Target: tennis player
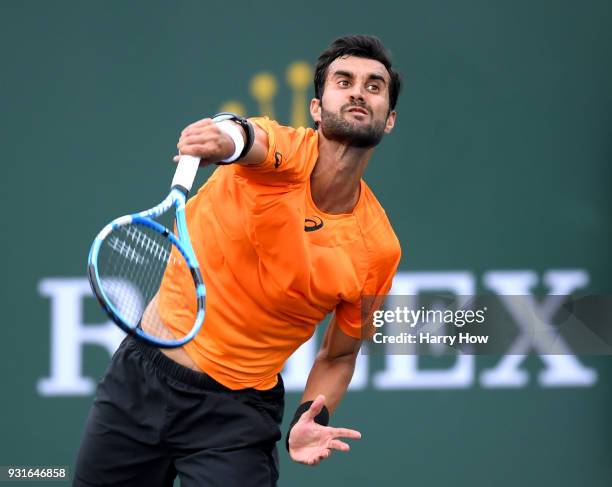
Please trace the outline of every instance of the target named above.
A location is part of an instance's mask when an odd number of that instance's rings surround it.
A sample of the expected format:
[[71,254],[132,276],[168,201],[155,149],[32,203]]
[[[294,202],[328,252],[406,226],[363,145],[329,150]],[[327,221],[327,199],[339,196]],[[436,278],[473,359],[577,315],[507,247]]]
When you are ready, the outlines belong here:
[[[286,444],[293,461],[314,466],[336,451],[349,451],[348,439],[360,439],[359,431],[328,426],[329,417],[337,407],[350,382],[361,342],[370,330],[363,325],[390,288],[400,257],[400,246],[382,207],[361,177],[378,143],[393,130],[401,81],[384,46],[376,37],[352,36],[336,39],[318,59],[314,77],[315,93],[309,110],[317,128],[290,128],[263,117],[219,122],[205,118],[183,129],[178,144],[179,153],[200,157],[203,164],[222,163],[187,205],[187,223],[207,288],[205,325],[198,336],[182,348],[164,352],[129,337],[122,342],[100,384],[87,422],[77,461],[74,486],[170,486],[178,473],[182,486],[274,486],[279,476],[276,444],[280,439],[285,394],[280,372],[289,356],[314,334],[315,328],[330,312],[335,312],[308,378],[302,401],[288,430]],[[154,305],[169,331],[193,324],[195,311],[183,292],[192,285],[183,271],[168,268]]]

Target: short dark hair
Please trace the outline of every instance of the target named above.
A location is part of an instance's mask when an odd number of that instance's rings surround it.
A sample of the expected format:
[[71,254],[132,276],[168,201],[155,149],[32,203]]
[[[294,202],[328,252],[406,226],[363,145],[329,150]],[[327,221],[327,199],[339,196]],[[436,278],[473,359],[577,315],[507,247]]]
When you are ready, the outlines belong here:
[[389,52],[377,37],[364,35],[353,35],[338,38],[320,55],[317,61],[314,78],[315,97],[321,99],[323,94],[325,81],[329,65],[337,58],[350,55],[363,58],[372,59],[381,62],[385,67],[390,75],[389,98],[389,103],[390,109],[394,111],[401,88],[401,75],[396,71],[392,69],[391,57]]

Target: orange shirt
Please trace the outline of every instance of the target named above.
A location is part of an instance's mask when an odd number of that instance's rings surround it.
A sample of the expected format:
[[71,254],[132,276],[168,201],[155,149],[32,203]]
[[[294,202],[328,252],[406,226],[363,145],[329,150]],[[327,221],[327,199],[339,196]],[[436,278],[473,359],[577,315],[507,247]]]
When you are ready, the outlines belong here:
[[[200,265],[206,287],[206,314],[201,332],[184,347],[189,356],[204,372],[231,389],[253,388],[268,389],[274,386],[287,358],[313,335],[316,325],[335,309],[339,328],[350,337],[361,338],[361,296],[383,295],[388,292],[400,258],[400,246],[383,209],[362,179],[359,201],[351,214],[329,215],[317,209],[311,198],[310,176],[318,157],[318,133],[310,128],[292,129],[265,118],[250,119],[268,133],[269,145],[266,161],[256,166],[221,165],[187,204],[186,216],[192,244]],[[159,295],[159,310],[162,320],[170,329],[181,330],[190,328],[195,316],[195,303],[188,299],[189,276],[168,268]]]

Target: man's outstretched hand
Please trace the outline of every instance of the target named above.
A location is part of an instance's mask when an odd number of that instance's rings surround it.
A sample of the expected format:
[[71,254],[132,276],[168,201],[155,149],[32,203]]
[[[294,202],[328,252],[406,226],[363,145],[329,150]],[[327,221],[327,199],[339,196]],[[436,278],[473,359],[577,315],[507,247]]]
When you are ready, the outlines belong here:
[[358,431],[345,428],[336,428],[317,424],[313,419],[321,412],[326,398],[322,395],[318,395],[307,411],[303,413],[299,420],[292,428],[289,435],[289,454],[294,461],[308,465],[317,465],[320,461],[329,457],[333,450],[348,452],[351,446],[337,438],[360,439],[362,435]]

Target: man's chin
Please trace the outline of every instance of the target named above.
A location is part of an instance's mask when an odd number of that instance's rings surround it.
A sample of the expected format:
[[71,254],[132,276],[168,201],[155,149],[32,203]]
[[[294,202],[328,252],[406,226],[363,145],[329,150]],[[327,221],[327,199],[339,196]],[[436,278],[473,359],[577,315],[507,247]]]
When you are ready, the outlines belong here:
[[370,116],[365,114],[352,112],[345,112],[334,116],[325,113],[321,125],[322,133],[329,139],[351,146],[361,148],[370,148],[375,146],[382,140],[384,125],[379,126],[371,120]]

